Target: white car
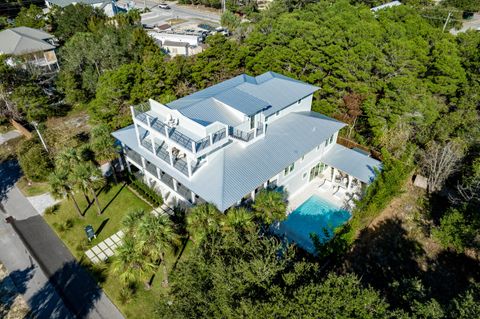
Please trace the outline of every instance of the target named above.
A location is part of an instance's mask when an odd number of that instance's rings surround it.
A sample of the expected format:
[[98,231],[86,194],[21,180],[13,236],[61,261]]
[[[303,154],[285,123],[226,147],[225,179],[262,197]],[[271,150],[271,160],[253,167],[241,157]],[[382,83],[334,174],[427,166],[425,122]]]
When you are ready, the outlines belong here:
[[159,8],[169,10],[167,9],[171,9],[169,5],[165,3],[160,3],[158,6]]

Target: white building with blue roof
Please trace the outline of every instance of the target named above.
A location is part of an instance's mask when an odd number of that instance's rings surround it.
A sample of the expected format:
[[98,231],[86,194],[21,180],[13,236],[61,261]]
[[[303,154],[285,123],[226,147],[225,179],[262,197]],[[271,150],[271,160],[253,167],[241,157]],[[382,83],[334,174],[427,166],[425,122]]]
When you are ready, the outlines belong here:
[[318,87],[272,72],[268,72],[256,77],[241,75],[202,90],[164,105],[151,99],[148,103],[131,108],[133,124],[117,131],[112,134],[121,144],[128,169],[139,172],[150,186],[159,190],[165,199],[188,203],[211,202],[223,211],[248,199],[254,199],[256,193],[264,188],[281,188],[293,196],[303,189],[320,181],[332,186],[332,190],[340,191],[342,186],[347,191],[359,186],[369,184],[381,167],[380,162],[366,155],[340,145],[336,143],[339,130],[346,124],[311,111],[312,96]]

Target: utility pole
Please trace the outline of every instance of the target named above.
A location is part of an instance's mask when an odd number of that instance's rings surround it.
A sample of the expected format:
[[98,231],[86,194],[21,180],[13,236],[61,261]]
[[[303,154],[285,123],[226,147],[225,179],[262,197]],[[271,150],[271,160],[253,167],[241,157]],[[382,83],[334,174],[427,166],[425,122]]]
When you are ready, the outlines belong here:
[[450,19],[452,13],[450,12],[449,12],[444,25],[443,28],[442,32],[445,32],[445,30]]
[[224,13],[226,9],[226,2],[225,1],[227,0],[223,0],[221,1],[222,7],[222,12]]
[[32,123],[40,139],[43,146],[47,153],[48,153],[47,145],[46,144],[38,128],[38,123],[34,121]]

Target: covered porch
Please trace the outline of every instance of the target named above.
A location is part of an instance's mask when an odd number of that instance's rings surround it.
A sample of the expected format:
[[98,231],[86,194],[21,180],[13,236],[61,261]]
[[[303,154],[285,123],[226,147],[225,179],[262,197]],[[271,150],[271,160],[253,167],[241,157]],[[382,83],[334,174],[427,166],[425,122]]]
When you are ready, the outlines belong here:
[[313,195],[317,195],[336,205],[337,206],[350,211],[354,206],[355,200],[359,200],[362,196],[365,189],[375,178],[377,172],[381,170],[382,166],[381,162],[368,156],[364,152],[354,149],[350,149],[336,143],[322,158],[319,163],[310,169],[307,184],[289,198],[289,212],[293,211],[305,201]]

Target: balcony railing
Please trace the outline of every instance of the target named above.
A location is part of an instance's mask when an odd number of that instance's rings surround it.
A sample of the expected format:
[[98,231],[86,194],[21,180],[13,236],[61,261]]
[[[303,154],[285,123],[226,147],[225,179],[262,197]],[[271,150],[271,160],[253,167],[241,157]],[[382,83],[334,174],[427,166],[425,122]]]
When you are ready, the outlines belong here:
[[245,142],[249,142],[250,141],[254,138],[263,134],[264,132],[264,125],[262,122],[258,122],[256,128],[252,129],[249,131],[245,131],[230,127],[229,132],[230,136],[243,141]]
[[151,127],[162,135],[174,141],[178,144],[185,148],[193,153],[196,153],[212,145],[217,143],[226,138],[226,130],[227,129],[223,128],[212,134],[212,140],[210,140],[210,136],[207,136],[199,140],[195,140],[182,133],[174,127],[172,127],[167,124],[162,122],[157,118],[152,118],[145,114],[143,110],[146,108],[146,105],[142,104],[135,107],[134,110],[135,118],[150,127]]

